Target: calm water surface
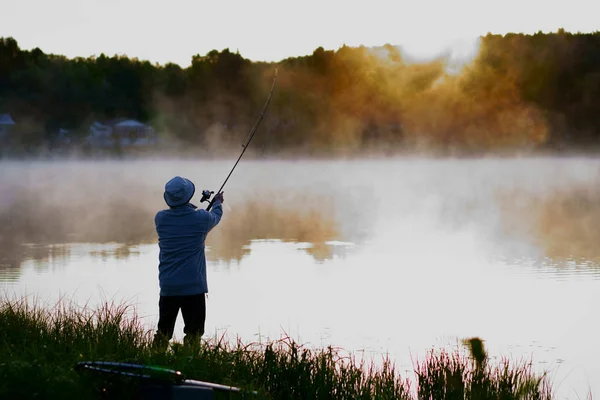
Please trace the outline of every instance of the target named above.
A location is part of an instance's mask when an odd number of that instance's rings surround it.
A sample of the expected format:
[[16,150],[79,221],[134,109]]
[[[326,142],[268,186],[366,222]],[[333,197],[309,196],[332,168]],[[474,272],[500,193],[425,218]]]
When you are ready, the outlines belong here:
[[[289,336],[314,347],[332,345],[377,359],[388,352],[401,371],[412,371],[412,362],[434,347],[453,348],[462,338],[478,336],[485,340],[490,356],[532,360],[537,371],[548,371],[559,398],[584,399],[589,392],[600,393],[600,326],[598,322],[600,299],[600,161],[595,159],[523,159],[437,160],[409,158],[390,160],[333,161],[242,161],[225,190],[226,206],[222,223],[212,232],[207,243],[210,294],[207,303],[207,334],[239,337],[247,342]],[[150,330],[155,328],[158,313],[157,246],[153,223],[154,212],[164,207],[162,192],[165,181],[177,174],[194,180],[198,190],[218,188],[231,166],[231,161],[160,161],[0,163],[0,289],[10,297],[28,296],[50,306],[60,299],[92,306],[107,301],[132,303]],[[176,338],[183,336],[181,316],[176,327]]]

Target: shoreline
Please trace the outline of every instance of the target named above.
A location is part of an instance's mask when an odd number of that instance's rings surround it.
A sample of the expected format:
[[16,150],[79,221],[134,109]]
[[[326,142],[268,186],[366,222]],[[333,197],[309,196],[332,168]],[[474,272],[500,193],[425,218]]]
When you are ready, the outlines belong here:
[[[324,348],[309,348],[289,338],[261,343],[248,343],[225,341],[223,336],[205,339],[187,347],[174,341],[167,352],[156,351],[151,346],[152,331],[146,330],[129,305],[108,303],[96,309],[80,308],[61,302],[51,309],[28,304],[25,299],[10,300],[0,299],[0,334],[5,340],[0,343],[0,351],[3,361],[0,365],[0,397],[37,398],[98,398],[98,392],[109,383],[104,379],[79,375],[73,368],[80,361],[100,361],[127,362],[158,366],[182,371],[189,378],[237,387],[259,393],[256,398],[381,398],[385,399],[448,398],[461,398],[468,393],[477,398],[494,398],[513,399],[530,398],[553,399],[552,386],[546,374],[535,375],[529,362],[516,362],[503,358],[498,362],[488,360],[483,343],[478,337],[464,341],[464,349],[433,349],[413,364],[416,380],[412,381],[396,371],[393,361],[386,357],[380,365],[343,354],[343,350],[329,346]],[[112,393],[112,398],[122,398],[127,391],[136,390],[135,383],[129,383]]]

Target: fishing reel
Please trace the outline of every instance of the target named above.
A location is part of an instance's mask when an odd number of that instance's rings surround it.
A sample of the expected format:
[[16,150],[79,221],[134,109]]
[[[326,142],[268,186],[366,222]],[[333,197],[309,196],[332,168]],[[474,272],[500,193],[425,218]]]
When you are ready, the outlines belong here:
[[202,192],[202,196],[200,200],[201,203],[206,201],[210,201],[210,197],[214,194],[214,191],[204,190]]

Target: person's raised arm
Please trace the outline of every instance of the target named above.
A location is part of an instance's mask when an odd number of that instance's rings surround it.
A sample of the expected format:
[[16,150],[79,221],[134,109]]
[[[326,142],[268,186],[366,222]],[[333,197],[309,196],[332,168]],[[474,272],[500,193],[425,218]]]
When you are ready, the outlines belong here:
[[224,201],[223,192],[216,194],[212,203],[212,207],[210,211],[202,210],[198,210],[206,213],[209,217],[209,221],[208,230],[209,231],[217,225],[220,221],[223,214],[222,205]]

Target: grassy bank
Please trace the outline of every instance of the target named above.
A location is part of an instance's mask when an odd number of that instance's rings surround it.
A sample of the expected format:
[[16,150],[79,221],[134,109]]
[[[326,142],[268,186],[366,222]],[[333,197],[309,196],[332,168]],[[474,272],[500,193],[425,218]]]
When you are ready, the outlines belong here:
[[188,347],[176,345],[166,352],[153,351],[150,345],[152,336],[126,306],[108,304],[96,310],[81,309],[63,304],[51,309],[28,305],[25,301],[1,300],[0,305],[0,398],[70,399],[131,398],[131,390],[135,390],[135,382],[101,377],[88,373],[77,373],[73,367],[79,361],[102,360],[157,365],[180,370],[189,378],[236,386],[259,392],[255,398],[282,399],[492,399],[552,399],[551,391],[545,377],[535,376],[526,364],[512,364],[506,361],[496,366],[489,365],[483,349],[478,350],[477,341],[468,342],[472,346],[471,357],[462,352],[431,351],[420,361],[415,362],[416,381],[412,382],[401,377],[395,370],[393,363],[387,360],[378,366],[355,361],[332,348],[313,350],[288,340],[257,344],[232,343],[213,339]]

